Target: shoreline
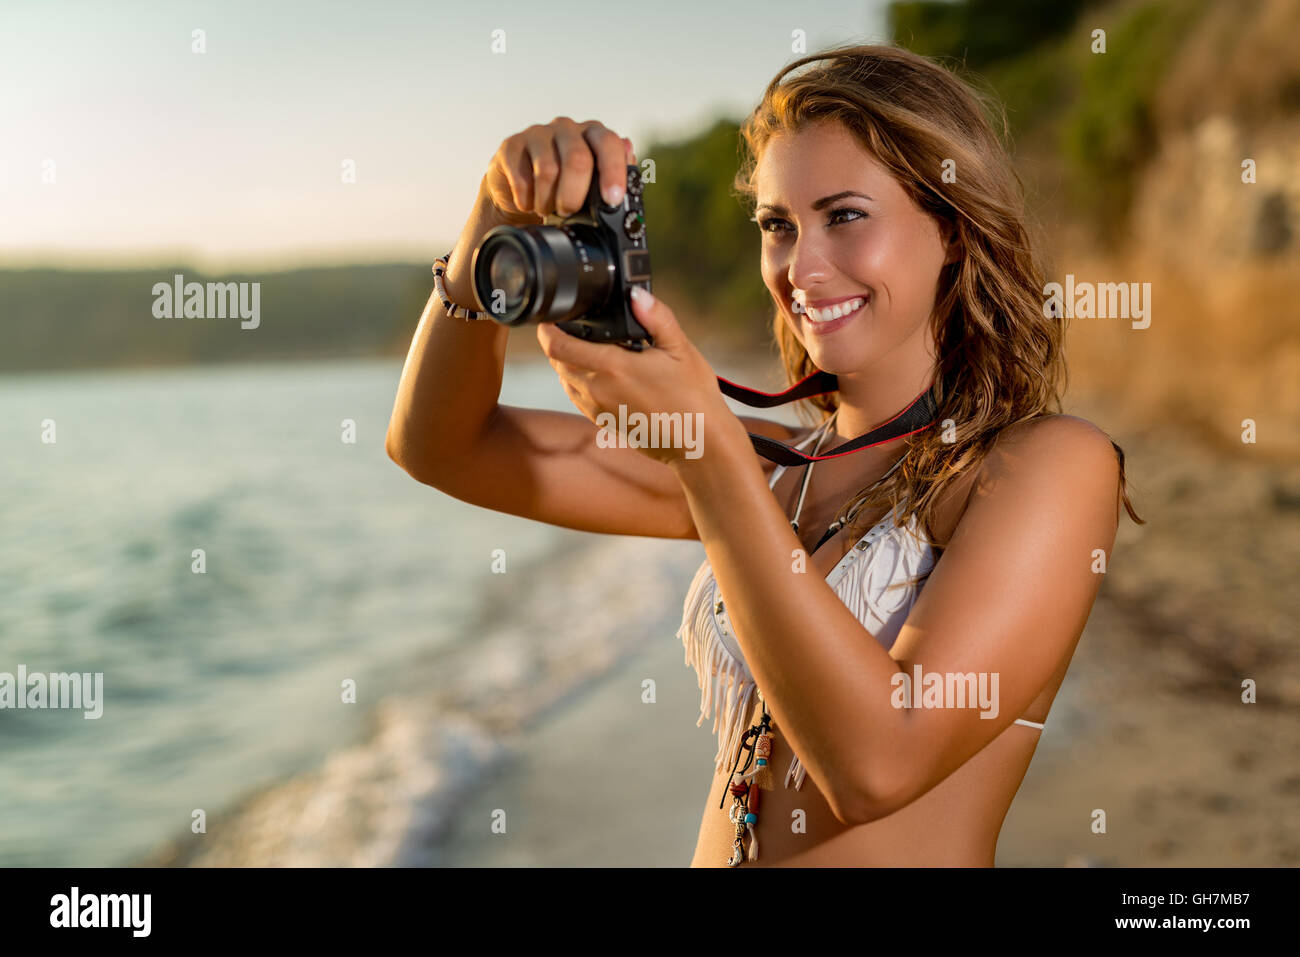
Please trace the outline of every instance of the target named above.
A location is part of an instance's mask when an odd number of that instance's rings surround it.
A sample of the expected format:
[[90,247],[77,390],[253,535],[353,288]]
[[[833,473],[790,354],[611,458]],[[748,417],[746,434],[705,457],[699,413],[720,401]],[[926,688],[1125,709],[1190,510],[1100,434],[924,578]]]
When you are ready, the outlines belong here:
[[[1190,513],[1201,510],[1200,497],[1226,497],[1245,489],[1260,524],[1272,524],[1270,506],[1300,530],[1290,499],[1267,490],[1291,488],[1294,470],[1222,456],[1222,448],[1191,429],[1129,435],[1123,412],[1093,400],[1072,411],[1115,433],[1129,456],[1129,474],[1149,475],[1136,506],[1149,525],[1137,526],[1122,516],[1111,579],[1104,583],[1025,776],[1002,824],[995,867],[1295,866],[1300,860],[1300,822],[1288,814],[1300,792],[1300,728],[1291,715],[1300,704],[1300,681],[1285,629],[1249,642],[1231,640],[1240,654],[1210,655],[1229,633],[1220,630],[1231,609],[1218,607],[1219,623],[1188,615],[1188,606],[1170,605],[1170,577],[1197,593],[1193,574],[1173,557],[1200,541],[1194,526],[1159,512],[1170,497]],[[715,741],[706,727],[696,728],[699,690],[693,672],[683,666],[681,642],[665,637],[665,647],[649,648],[523,736],[513,757],[469,799],[449,838],[446,866],[688,866],[705,801]],[[650,739],[639,713],[627,703],[637,675],[667,668],[686,671],[681,680],[658,683],[678,700],[671,718],[655,725],[669,753],[657,749],[653,768],[681,782],[675,791],[663,787],[633,756],[612,750],[609,741]],[[1251,648],[1282,670],[1269,674],[1283,703],[1243,705],[1231,669],[1249,669]],[[629,786],[621,792],[603,778],[572,787],[565,784],[590,764],[593,753]],[[493,833],[489,822],[494,809],[507,811],[507,833]],[[634,824],[623,828],[608,821],[618,800]],[[1143,546],[1171,557],[1152,568]],[[1257,549],[1250,563],[1268,565],[1277,559]],[[1106,812],[1106,833],[1094,831],[1097,809]],[[1218,472],[1195,479],[1212,460]],[[574,739],[558,752],[548,741]]]
[[[1128,429],[1116,411],[1090,405],[1076,413],[1115,433],[1129,458],[1135,505],[1148,524],[1137,527],[1123,514],[1108,574],[1026,775],[1002,825],[994,866],[1294,866],[1300,862],[1300,823],[1289,813],[1300,794],[1300,677],[1292,647],[1297,600],[1286,588],[1289,571],[1300,563],[1300,507],[1285,492],[1295,486],[1298,470],[1223,452],[1172,425],[1161,431]],[[604,645],[597,630],[557,654],[583,661],[583,672],[541,708],[506,708],[497,721],[449,719],[434,700],[378,723],[391,756],[420,741],[434,767],[449,756],[476,771],[449,790],[408,788],[407,829],[389,827],[387,861],[380,854],[334,862],[362,866],[398,862],[418,866],[688,866],[717,748],[708,722],[697,728],[700,691],[675,632],[686,580],[649,605],[639,635]],[[264,797],[251,796],[222,821],[239,853],[198,854],[177,863],[279,866],[256,855],[276,840],[299,860],[320,836],[284,841],[311,802],[310,787],[295,779],[268,788],[283,798],[270,814]],[[627,562],[660,544],[669,544],[676,575],[689,577],[703,554],[698,543],[612,537],[586,552],[595,564]],[[376,768],[353,755],[312,780],[364,775]],[[553,620],[573,595],[567,592],[524,615],[524,623]],[[1259,681],[1260,704],[1241,702],[1242,677]],[[655,680],[657,704],[642,703],[642,680]],[[394,756],[388,781],[400,789],[404,763]],[[1093,831],[1097,810],[1106,812],[1107,833]],[[504,834],[491,829],[497,811],[504,812]],[[501,654],[516,654],[523,645],[506,641]]]
[[[208,817],[206,834],[172,833],[126,866],[437,866],[441,845],[464,802],[510,753],[510,742],[566,708],[626,662],[672,620],[671,597],[684,589],[698,562],[698,544],[671,539],[576,536],[541,558],[533,569],[562,568],[561,578],[524,573],[525,591],[485,592],[482,610],[463,641],[410,662],[412,673],[437,675],[436,691],[399,690],[379,700],[367,714],[367,732],[359,742],[338,749],[310,770],[264,783]],[[540,631],[536,622],[559,620],[567,611],[573,626]],[[633,566],[640,572],[634,581],[624,571]]]
[[[697,728],[700,691],[694,670],[686,665],[682,644],[671,632],[661,641],[644,646],[511,742],[511,756],[464,804],[442,849],[442,867],[684,867],[690,864],[702,813],[711,785],[716,740],[711,733],[711,720]],[[655,702],[642,701],[644,680],[655,682]]]

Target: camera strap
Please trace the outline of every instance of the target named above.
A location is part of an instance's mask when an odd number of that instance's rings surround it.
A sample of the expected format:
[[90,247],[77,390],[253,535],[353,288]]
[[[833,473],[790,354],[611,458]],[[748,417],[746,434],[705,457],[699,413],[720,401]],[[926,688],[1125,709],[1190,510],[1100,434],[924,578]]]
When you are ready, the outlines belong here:
[[[825,453],[810,455],[767,436],[748,433],[756,452],[768,460],[789,467],[799,466],[848,454],[922,431],[933,423],[937,414],[935,394],[936,380],[904,409],[880,426]],[[751,407],[769,408],[817,395],[838,391],[838,381],[836,375],[819,370],[782,392],[769,393],[751,389],[717,375],[720,391],[726,396]]]

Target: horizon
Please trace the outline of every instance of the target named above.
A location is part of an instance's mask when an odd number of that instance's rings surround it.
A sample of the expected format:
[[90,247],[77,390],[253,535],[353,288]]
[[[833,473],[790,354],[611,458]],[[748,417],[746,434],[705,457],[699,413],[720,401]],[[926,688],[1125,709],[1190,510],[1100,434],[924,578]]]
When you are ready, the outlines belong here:
[[[543,9],[517,0],[471,9],[400,0],[381,12],[336,5],[191,2],[158,7],[137,0],[111,8],[80,0],[56,5],[19,2],[8,6],[0,51],[6,83],[0,86],[0,199],[0,269],[65,268],[116,272],[182,262],[206,273],[429,261],[449,248],[469,213],[483,173],[502,138],[558,115],[600,120],[633,142],[643,160],[646,144],[679,142],[723,118],[737,121],[756,105],[772,76],[793,59],[792,30],[803,30],[807,52],[851,40],[884,41],[885,0],[838,0],[797,12],[772,0],[701,6],[669,0],[650,14],[571,0]],[[581,49],[582,57],[556,57],[553,50]],[[652,60],[649,52],[666,49],[674,56]]]

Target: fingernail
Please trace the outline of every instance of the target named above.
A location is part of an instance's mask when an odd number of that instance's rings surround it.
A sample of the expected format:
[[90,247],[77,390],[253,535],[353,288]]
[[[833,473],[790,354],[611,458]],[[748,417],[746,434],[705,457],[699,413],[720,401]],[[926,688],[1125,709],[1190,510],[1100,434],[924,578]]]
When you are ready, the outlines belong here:
[[620,184],[615,184],[606,188],[601,192],[607,205],[614,206],[618,205],[622,200],[624,196],[625,190],[624,186]]
[[633,286],[631,290],[632,299],[638,302],[642,302],[646,305],[652,304],[654,300],[653,296],[641,286]]

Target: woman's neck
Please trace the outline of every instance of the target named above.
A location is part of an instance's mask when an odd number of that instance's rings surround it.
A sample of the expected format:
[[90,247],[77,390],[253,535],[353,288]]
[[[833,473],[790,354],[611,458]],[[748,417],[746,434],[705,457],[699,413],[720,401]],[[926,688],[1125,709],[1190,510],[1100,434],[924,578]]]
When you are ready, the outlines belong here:
[[[833,426],[834,434],[840,439],[835,444],[866,434],[899,415],[911,403],[932,384],[936,369],[932,366],[924,369],[877,369],[868,374],[837,375],[839,407]],[[905,439],[896,439],[878,448],[900,450]]]

